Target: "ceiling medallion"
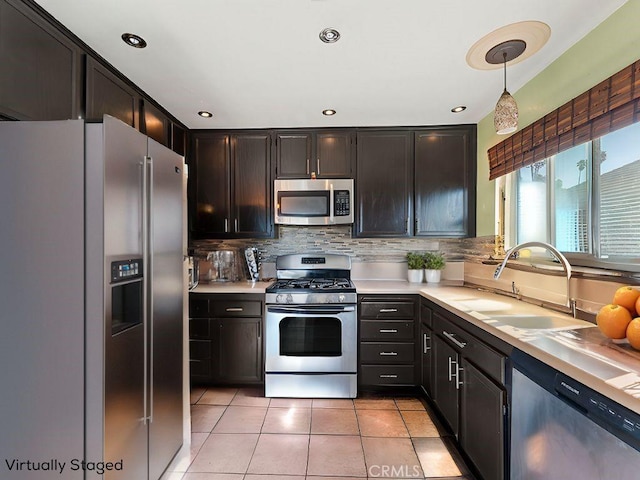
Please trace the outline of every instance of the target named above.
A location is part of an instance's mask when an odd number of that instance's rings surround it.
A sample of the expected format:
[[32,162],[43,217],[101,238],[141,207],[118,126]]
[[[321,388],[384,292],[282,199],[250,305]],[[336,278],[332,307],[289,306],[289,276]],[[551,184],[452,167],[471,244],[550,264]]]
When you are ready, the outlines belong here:
[[514,39],[519,39],[525,43],[525,47],[523,52],[513,60],[509,61],[511,66],[528,58],[540,50],[546,43],[550,37],[551,33],[551,29],[547,24],[537,21],[524,21],[507,25],[497,29],[484,36],[473,45],[469,50],[466,57],[467,63],[473,68],[481,70],[490,70],[502,68],[502,58],[496,63],[489,63],[486,57],[488,52],[496,46]]

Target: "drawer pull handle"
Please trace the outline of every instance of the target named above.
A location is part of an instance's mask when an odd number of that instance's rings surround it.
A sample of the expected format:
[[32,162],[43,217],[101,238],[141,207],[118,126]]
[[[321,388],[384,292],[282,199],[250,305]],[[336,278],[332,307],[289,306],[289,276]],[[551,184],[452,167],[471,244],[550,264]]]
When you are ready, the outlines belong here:
[[464,348],[467,344],[466,342],[460,341],[455,338],[455,334],[449,333],[443,330],[443,335],[445,336],[460,348]]
[[394,374],[382,374],[378,376],[381,378],[398,378],[398,375]]
[[378,310],[380,311],[378,312],[383,313],[391,313],[398,312],[398,309],[394,308],[382,308]]
[[226,312],[242,312],[243,310],[243,308],[241,307],[228,307],[227,309],[226,307]]
[[396,329],[380,329],[379,332],[382,333],[398,333],[398,330]]
[[382,356],[396,356],[399,354],[396,352],[380,352],[379,355]]

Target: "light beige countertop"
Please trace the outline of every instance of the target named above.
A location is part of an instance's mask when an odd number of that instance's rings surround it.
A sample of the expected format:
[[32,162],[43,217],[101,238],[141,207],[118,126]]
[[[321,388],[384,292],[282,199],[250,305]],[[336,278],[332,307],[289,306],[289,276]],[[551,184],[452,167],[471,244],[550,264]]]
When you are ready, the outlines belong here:
[[245,293],[249,293],[264,294],[266,289],[273,281],[259,281],[257,282],[243,281],[241,282],[215,282],[207,283],[199,282],[195,289],[191,290],[190,293],[224,294]]
[[[596,326],[588,322],[573,319],[569,316],[506,296],[462,285],[461,281],[445,281],[438,284],[415,284],[402,280],[354,280],[358,294],[418,294],[451,312],[451,313],[608,397],[640,415],[640,352],[633,351],[629,345],[617,345],[600,334]],[[271,281],[259,282],[201,283],[191,292],[198,293],[253,293],[264,294]],[[543,330],[513,328],[499,319],[501,315],[552,316],[567,322],[567,326]],[[576,339],[572,333],[583,328],[588,329],[588,339]]]
[[[617,344],[602,335],[594,325],[551,310],[523,302],[513,298],[467,287],[427,287],[420,291],[421,295],[481,329],[554,368],[635,412],[640,414],[640,353],[632,349],[629,345]],[[557,317],[572,325],[545,330],[518,329],[502,323],[500,315],[550,316]],[[584,328],[585,339],[574,334]]]

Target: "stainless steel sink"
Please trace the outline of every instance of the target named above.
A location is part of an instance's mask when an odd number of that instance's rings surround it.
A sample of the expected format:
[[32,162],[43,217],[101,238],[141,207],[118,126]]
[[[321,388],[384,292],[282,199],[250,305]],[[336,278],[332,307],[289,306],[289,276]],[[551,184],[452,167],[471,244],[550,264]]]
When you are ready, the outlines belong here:
[[593,325],[588,322],[576,319],[562,317],[550,315],[486,315],[502,324],[511,326],[515,328],[524,329],[546,330],[550,329],[587,327]]

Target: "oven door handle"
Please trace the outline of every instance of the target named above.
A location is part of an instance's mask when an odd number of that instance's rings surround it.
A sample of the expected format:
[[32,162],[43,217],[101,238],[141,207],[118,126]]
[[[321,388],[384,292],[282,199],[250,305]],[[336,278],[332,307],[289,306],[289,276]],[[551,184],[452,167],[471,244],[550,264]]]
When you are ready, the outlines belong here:
[[267,306],[267,313],[280,313],[289,314],[293,313],[298,314],[337,314],[347,312],[355,312],[355,306],[349,305],[344,306],[342,305],[307,305],[303,306]]

